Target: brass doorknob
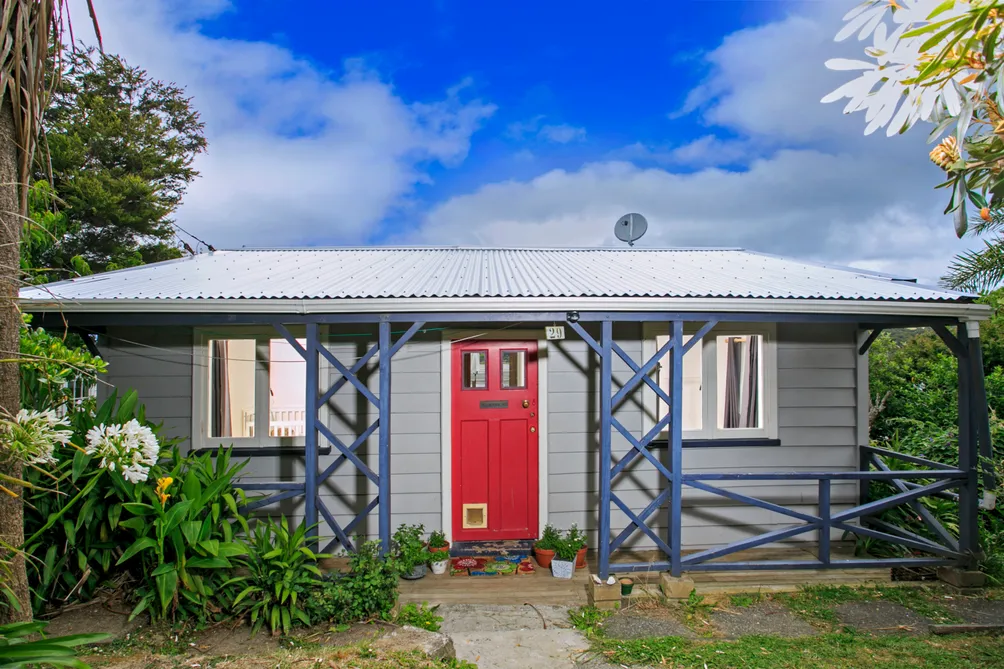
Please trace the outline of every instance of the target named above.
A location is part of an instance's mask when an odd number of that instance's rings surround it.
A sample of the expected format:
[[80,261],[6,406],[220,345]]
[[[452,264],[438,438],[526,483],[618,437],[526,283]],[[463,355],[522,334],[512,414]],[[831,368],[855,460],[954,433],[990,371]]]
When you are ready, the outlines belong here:
[[537,432],[536,431],[536,428],[533,426],[530,427],[530,432],[533,433]]
[[524,408],[528,408],[529,406],[529,400],[525,399],[522,402],[522,407]]

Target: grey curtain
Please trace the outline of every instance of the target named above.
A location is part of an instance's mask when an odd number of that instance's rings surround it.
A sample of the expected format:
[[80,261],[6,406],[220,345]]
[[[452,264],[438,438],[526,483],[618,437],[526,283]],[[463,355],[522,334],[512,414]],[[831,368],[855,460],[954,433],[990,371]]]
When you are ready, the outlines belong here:
[[228,359],[228,342],[224,340],[216,340],[212,341],[211,380],[212,412],[212,437],[232,437],[232,420],[229,388]]
[[749,344],[747,352],[746,368],[747,372],[744,380],[743,391],[745,398],[742,411],[743,417],[742,424],[748,428],[758,428],[758,412],[759,366],[758,362],[759,350],[759,336],[754,335],[749,338]]
[[740,399],[742,359],[742,343],[739,337],[730,337],[725,340],[727,353],[725,382],[723,428],[736,428],[742,426],[740,414],[741,414]]

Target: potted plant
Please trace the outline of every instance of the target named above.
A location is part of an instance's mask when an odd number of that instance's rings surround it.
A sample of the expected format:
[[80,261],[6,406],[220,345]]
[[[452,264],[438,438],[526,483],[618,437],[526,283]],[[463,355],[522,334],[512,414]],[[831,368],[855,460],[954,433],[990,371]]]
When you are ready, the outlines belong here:
[[577,551],[578,550],[575,544],[571,543],[566,539],[560,539],[556,544],[554,557],[550,562],[552,574],[555,578],[570,579],[573,577],[575,570],[575,562]]
[[424,526],[402,524],[393,535],[393,540],[396,556],[401,572],[401,578],[408,580],[416,580],[425,576],[430,555],[423,537],[424,533]]
[[571,546],[575,547],[576,553],[575,565],[578,570],[586,567],[586,555],[587,549],[585,533],[579,530],[574,523],[567,533],[565,539]]
[[428,548],[431,553],[444,552],[448,555],[449,554],[450,544],[445,538],[445,534],[441,531],[433,531],[430,536]]
[[436,551],[431,553],[430,564],[433,574],[438,575],[445,574],[450,560],[449,553],[444,551]]
[[550,524],[546,524],[539,540],[534,545],[534,556],[538,564],[542,568],[548,568],[555,554],[555,550],[557,543],[561,540],[559,531]]

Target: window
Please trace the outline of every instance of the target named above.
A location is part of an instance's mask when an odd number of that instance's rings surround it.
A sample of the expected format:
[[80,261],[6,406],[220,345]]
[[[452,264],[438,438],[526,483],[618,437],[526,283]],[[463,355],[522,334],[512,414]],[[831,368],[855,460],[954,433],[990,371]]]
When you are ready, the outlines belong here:
[[[685,354],[683,364],[682,426],[684,439],[776,438],[775,384],[776,368],[773,344],[773,328],[769,326],[736,325],[716,328]],[[653,392],[647,390],[648,396],[645,405],[646,430],[650,429],[667,411],[667,405]],[[668,336],[657,331],[669,329],[653,323],[646,326],[645,358],[652,357],[668,340]],[[670,392],[670,362],[668,354],[658,367],[658,383],[666,393]],[[692,334],[684,334],[684,342],[689,342]]]
[[485,389],[487,386],[487,351],[464,351],[462,359],[463,361],[463,389],[467,390],[472,389]]
[[505,350],[501,352],[500,365],[501,365],[500,386],[503,389],[521,389],[526,387],[526,350]]
[[[193,380],[196,403],[193,436],[196,447],[214,447],[221,444],[243,446],[272,445],[300,445],[305,434],[306,414],[306,363],[297,350],[286,340],[253,333],[224,338],[202,335],[197,338],[197,349],[201,352],[196,361],[196,374]],[[297,339],[298,343],[305,345],[305,339]]]

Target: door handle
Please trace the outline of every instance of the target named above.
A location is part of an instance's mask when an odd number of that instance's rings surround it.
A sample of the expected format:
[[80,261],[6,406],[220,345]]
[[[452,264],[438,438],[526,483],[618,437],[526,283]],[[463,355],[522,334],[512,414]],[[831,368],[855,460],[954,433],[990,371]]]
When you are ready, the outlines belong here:
[[531,425],[530,430],[531,433],[535,433],[536,431],[536,427]]
[[530,405],[529,400],[525,399],[522,402],[522,407],[525,408],[529,408]]

